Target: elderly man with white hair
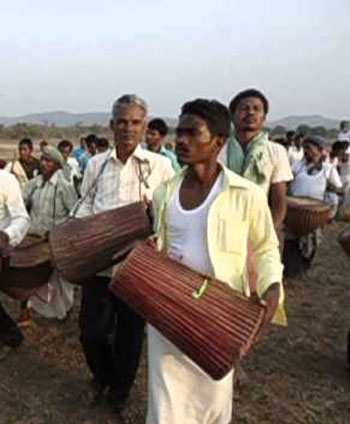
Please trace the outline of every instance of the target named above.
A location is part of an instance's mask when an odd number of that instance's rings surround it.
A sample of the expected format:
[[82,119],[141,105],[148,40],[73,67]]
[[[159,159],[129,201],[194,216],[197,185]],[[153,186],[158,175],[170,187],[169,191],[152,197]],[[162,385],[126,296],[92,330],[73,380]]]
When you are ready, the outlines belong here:
[[[114,136],[115,148],[91,158],[85,172],[81,190],[82,200],[79,205],[76,216],[80,217],[89,216],[140,201],[150,202],[155,189],[163,182],[172,177],[173,172],[170,160],[162,156],[143,149],[140,145],[147,127],[147,107],[145,102],[135,95],[122,95],[113,105],[110,126]],[[111,275],[111,269],[97,275],[87,284],[83,286],[80,322],[81,340],[88,365],[93,375],[94,402],[99,401],[102,395],[108,390],[108,400],[116,411],[120,410],[124,405],[134,381],[139,362],[144,334],[144,321],[124,303],[113,297],[107,290]]]

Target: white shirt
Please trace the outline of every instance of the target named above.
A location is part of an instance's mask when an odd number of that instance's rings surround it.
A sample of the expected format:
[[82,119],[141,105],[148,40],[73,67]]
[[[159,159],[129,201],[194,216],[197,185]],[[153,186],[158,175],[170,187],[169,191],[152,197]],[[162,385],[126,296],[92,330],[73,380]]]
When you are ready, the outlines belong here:
[[297,162],[303,159],[304,155],[304,150],[302,147],[299,149],[297,149],[297,147],[293,145],[289,147],[288,152],[288,156],[291,167],[292,166]]
[[[291,181],[293,177],[286,149],[282,145],[268,140],[267,145],[267,155],[268,162],[265,167],[264,171],[266,178],[263,183],[259,185],[264,191],[268,195],[272,184]],[[219,159],[226,167],[227,165],[227,157],[228,141],[220,152]]]
[[138,146],[133,153],[124,164],[117,158],[115,149],[94,156],[89,162],[84,175],[81,191],[82,199],[78,204],[76,216],[81,217],[88,216],[115,208],[125,206],[131,203],[143,200],[144,196],[151,200],[154,191],[160,183],[167,180],[173,176],[174,172],[172,168],[170,160],[160,155],[142,149],[141,146]]
[[15,177],[11,174],[4,170],[0,170],[0,230],[5,231],[9,237],[10,245],[15,246],[20,243],[27,233],[29,226],[29,218],[22,197],[19,184]]
[[350,130],[346,131],[341,131],[339,132],[337,137],[337,141],[343,141],[350,142]]
[[188,210],[183,209],[180,203],[180,189],[176,189],[168,207],[168,232],[167,237],[169,254],[185,265],[205,275],[213,275],[213,271],[210,264],[210,260],[207,242],[207,218],[209,208],[213,200],[219,192],[222,184],[222,174],[221,172],[204,202],[194,209]]
[[[149,396],[147,419],[146,424],[228,424],[231,420],[232,411],[233,371],[218,381],[214,381],[191,360],[152,326],[148,324],[148,348],[149,374],[148,378]],[[185,211],[181,206],[179,198],[179,186],[174,192],[168,206],[168,231],[167,235],[169,254],[186,265],[197,271],[206,275],[214,275],[210,262],[206,237],[207,220],[209,207],[221,189],[222,183],[222,175],[220,175],[211,190],[205,201],[195,209]]]
[[344,187],[348,187],[350,183],[350,160],[349,160],[346,162],[338,161],[337,165],[339,173],[340,179]]
[[342,186],[339,175],[335,167],[328,163],[322,161],[322,166],[321,170],[310,175],[307,172],[312,165],[308,164],[304,159],[296,163],[295,163],[293,167],[294,179],[290,185],[289,189],[291,196],[303,196],[310,197],[315,199],[324,200],[327,184],[328,182],[337,188],[341,188]]

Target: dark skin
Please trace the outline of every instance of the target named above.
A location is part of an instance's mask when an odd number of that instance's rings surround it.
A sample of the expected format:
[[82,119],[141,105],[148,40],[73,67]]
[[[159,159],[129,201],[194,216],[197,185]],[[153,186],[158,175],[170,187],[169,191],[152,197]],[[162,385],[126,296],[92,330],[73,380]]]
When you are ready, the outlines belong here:
[[[263,102],[258,97],[248,97],[241,100],[238,105],[232,118],[235,128],[235,135],[243,150],[246,151],[250,142],[258,133],[262,131],[266,120],[266,115]],[[285,182],[271,184],[269,194],[269,202],[272,216],[275,228],[278,229],[284,221],[287,210],[287,203],[286,198],[287,186]]]
[[[181,161],[188,166],[188,170],[180,188],[180,203],[184,209],[189,210],[198,207],[207,197],[221,170],[221,168],[217,161],[217,157],[225,141],[222,136],[216,136],[212,135],[205,121],[199,117],[191,115],[181,115],[176,132],[176,153]],[[259,341],[263,335],[267,332],[269,324],[277,308],[280,292],[278,283],[270,285],[259,301],[265,305],[267,312],[261,330],[257,335],[255,341]]]
[[20,158],[23,162],[27,163],[31,162],[33,153],[33,149],[30,148],[28,144],[24,143],[19,145],[19,154]]
[[124,164],[132,154],[142,139],[146,129],[146,115],[144,110],[139,106],[135,104],[125,104],[118,107],[114,117],[110,122],[110,127],[114,135],[115,146],[118,159]]
[[57,170],[61,169],[61,165],[51,159],[49,155],[43,154],[40,161],[40,165],[41,173],[45,182],[49,181],[50,179],[54,174]]
[[147,129],[146,136],[146,143],[148,147],[148,149],[156,153],[160,152],[161,147],[164,137],[158,130],[152,129]]
[[72,151],[71,147],[67,146],[65,146],[60,148],[60,151],[66,162],[68,160],[69,156],[70,156]]
[[[304,143],[304,157],[306,161],[308,164],[312,164],[316,166],[322,166],[323,158],[323,148],[315,145],[312,143],[308,142]],[[338,194],[343,196],[344,192],[343,188],[338,188],[329,183],[328,182],[327,189],[327,190],[332,191]]]

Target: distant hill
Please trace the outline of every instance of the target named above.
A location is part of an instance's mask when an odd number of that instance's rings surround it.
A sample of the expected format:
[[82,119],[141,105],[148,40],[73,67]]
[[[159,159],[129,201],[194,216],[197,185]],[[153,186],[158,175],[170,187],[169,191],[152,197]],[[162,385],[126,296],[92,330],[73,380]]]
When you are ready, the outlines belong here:
[[337,128],[339,127],[339,120],[330,119],[319,115],[306,115],[304,116],[291,116],[285,117],[275,121],[268,122],[266,126],[273,128],[279,125],[283,126],[288,129],[296,129],[300,125],[307,125],[311,127],[323,126],[328,129]]
[[[19,123],[23,123],[47,125],[55,125],[61,127],[73,126],[78,123],[84,126],[98,125],[107,126],[110,119],[110,113],[106,112],[75,113],[73,113],[62,111],[52,111],[54,112],[36,113],[13,117],[0,117],[0,124],[10,126]],[[174,127],[176,123],[176,119],[165,117],[164,119],[170,127]]]
[[[61,127],[73,126],[79,123],[84,126],[90,126],[95,124],[105,126],[109,125],[110,113],[106,112],[73,113],[62,111],[54,111],[52,112],[36,113],[13,117],[0,117],[0,124],[8,126],[21,122],[22,123],[27,123],[47,125],[55,125]],[[289,129],[294,129],[299,125],[307,125],[313,127],[322,126],[328,129],[339,127],[339,121],[318,115],[305,115],[303,116],[290,116],[282,118],[278,120],[268,122],[267,126],[272,128],[281,125]],[[165,120],[170,127],[175,127],[177,120],[173,118],[164,117]]]

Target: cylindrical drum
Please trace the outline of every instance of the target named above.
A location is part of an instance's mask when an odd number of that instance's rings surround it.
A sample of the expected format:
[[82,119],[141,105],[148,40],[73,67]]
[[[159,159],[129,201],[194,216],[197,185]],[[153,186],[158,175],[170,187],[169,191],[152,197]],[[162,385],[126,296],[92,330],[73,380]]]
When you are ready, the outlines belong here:
[[350,228],[346,228],[348,229],[343,230],[338,237],[338,241],[340,245],[346,254],[350,257]]
[[41,286],[46,284],[53,269],[50,259],[50,253],[49,244],[47,239],[35,234],[28,234],[20,244],[9,251],[9,256],[2,258],[2,269],[0,275],[0,290],[17,299],[25,299],[31,296]]
[[115,262],[116,255],[127,246],[139,239],[147,237],[151,231],[149,219],[144,206],[140,201],[124,207],[118,208],[81,219],[72,219],[52,230],[49,237],[53,263],[65,279],[72,283],[83,284],[100,271],[112,266]]
[[331,209],[327,203],[319,200],[306,197],[288,196],[287,199],[287,213],[285,221],[286,226],[289,228],[296,237],[301,237],[326,224],[329,220]]
[[222,379],[232,368],[234,363],[242,358],[248,351],[253,342],[255,336],[261,327],[265,314],[264,307],[237,292],[224,283],[197,273],[181,264],[156,251],[150,246],[141,242],[118,268],[111,282],[110,289],[116,296],[122,299],[173,343],[214,379]]

